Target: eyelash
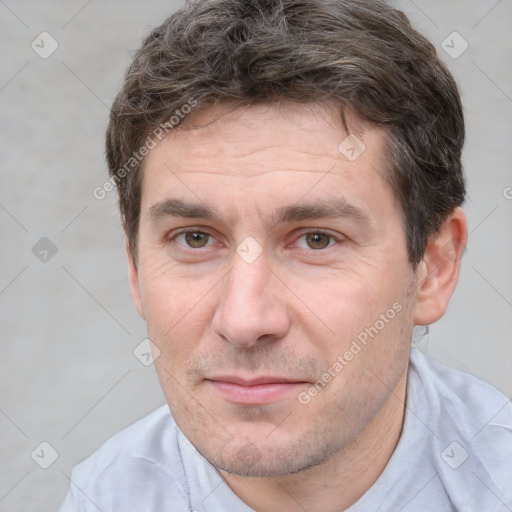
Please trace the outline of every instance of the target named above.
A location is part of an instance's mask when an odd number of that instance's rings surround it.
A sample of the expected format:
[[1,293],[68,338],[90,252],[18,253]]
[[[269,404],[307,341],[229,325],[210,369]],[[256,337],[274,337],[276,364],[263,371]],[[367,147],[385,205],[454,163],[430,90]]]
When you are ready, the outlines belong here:
[[314,235],[319,234],[327,236],[330,240],[329,245],[324,248],[320,249],[306,248],[299,248],[302,250],[306,250],[316,252],[321,252],[343,241],[343,238],[339,236],[336,236],[329,232],[321,229],[317,229],[305,232],[304,232],[299,236],[295,239],[294,244],[296,244],[301,239],[310,235]]
[[197,248],[193,248],[185,244],[182,244],[176,241],[179,236],[189,234],[187,233],[192,233],[206,235],[210,237],[207,243],[212,239],[216,240],[216,237],[212,234],[202,229],[192,229],[188,228],[188,229],[177,232],[166,236],[166,242],[174,242],[182,247],[193,251],[197,251]]
[[[301,250],[316,252],[321,252],[335,245],[343,242],[346,239],[340,235],[336,236],[329,232],[321,229],[316,229],[303,232],[295,238],[293,244],[296,245],[299,240],[309,235],[313,235],[320,234],[329,237],[329,244],[324,248],[319,249],[307,248],[298,248]],[[194,248],[176,241],[179,236],[191,233],[206,235],[210,238],[207,243],[208,244],[212,238],[216,241],[216,237],[212,234],[202,229],[192,229],[188,228],[188,229],[166,236],[166,242],[174,242],[181,246],[184,249],[196,252],[200,249],[208,248],[210,245],[198,248]],[[330,242],[334,241],[334,243]]]

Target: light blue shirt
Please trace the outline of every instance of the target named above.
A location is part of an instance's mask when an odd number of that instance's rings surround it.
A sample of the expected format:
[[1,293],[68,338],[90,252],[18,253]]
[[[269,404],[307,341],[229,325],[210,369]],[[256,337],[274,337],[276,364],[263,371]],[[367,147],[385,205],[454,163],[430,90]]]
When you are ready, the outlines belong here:
[[[471,375],[444,367],[413,347],[407,387],[407,405],[402,434],[395,450],[385,469],[376,482],[347,512],[512,512],[512,403],[496,389]],[[60,512],[181,512],[254,512],[231,491],[218,472],[194,447],[177,427],[168,408],[164,406],[111,438],[99,450],[72,470],[70,490]]]

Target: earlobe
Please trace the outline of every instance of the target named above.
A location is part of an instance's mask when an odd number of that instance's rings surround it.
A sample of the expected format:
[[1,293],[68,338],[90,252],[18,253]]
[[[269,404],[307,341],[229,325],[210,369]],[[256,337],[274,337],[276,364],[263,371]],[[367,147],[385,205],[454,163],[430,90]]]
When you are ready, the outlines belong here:
[[136,309],[141,317],[145,320],[145,315],[140,291],[139,278],[139,274],[137,264],[134,260],[131,249],[128,239],[125,239],[125,249],[127,258],[128,266],[128,271],[129,283],[132,300],[134,304]]
[[460,271],[461,260],[465,252],[467,240],[467,224],[465,215],[462,209],[457,207],[443,224],[439,230],[428,242],[423,260],[419,265],[417,275],[417,286],[414,321],[415,325],[428,325],[440,319],[444,314],[457,283]]

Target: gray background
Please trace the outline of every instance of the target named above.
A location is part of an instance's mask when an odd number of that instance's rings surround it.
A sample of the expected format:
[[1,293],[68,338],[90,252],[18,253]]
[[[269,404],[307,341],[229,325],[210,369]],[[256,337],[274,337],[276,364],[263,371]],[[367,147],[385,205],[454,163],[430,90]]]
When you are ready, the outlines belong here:
[[[145,327],[130,302],[115,192],[99,202],[91,192],[106,179],[103,138],[110,105],[131,56],[149,27],[161,23],[181,2],[151,0],[143,2],[65,0],[0,0],[0,99],[1,147],[0,230],[2,243],[0,274],[0,311],[2,327],[0,397],[0,512],[54,511],[68,488],[71,467],[98,447],[108,437],[165,402],[152,366],[145,367],[132,353],[145,336]],[[392,2],[406,12],[414,24],[430,38],[460,84],[466,111],[468,134],[464,158],[470,193],[466,206],[471,234],[459,284],[446,316],[419,341],[421,347],[447,363],[480,376],[512,397],[512,277],[511,266],[512,160],[511,0],[415,1]],[[60,46],[45,60],[30,47],[34,39],[42,52],[40,33],[47,30]],[[42,469],[38,464],[51,463],[51,449],[38,447],[43,440],[51,444],[59,456],[48,469]],[[453,54],[462,50],[463,41],[450,33],[458,31],[470,47],[456,59],[446,54],[442,43]],[[44,50],[51,48],[49,39],[44,40]],[[47,241],[47,237],[57,249],[56,255]]]

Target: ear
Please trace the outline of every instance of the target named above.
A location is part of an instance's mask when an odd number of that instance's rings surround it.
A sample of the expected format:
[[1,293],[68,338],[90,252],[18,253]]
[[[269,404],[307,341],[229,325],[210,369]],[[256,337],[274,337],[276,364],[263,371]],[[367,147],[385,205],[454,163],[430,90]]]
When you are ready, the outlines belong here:
[[462,209],[457,207],[450,215],[435,235],[428,241],[423,260],[419,265],[418,271],[414,321],[415,325],[428,325],[440,319],[444,314],[457,283],[460,271],[461,260],[465,252],[467,241],[467,224],[465,215]]
[[141,295],[140,290],[139,281],[139,277],[138,268],[136,262],[134,261],[130,245],[128,240],[126,237],[125,242],[125,248],[128,264],[128,272],[130,289],[132,300],[134,304],[136,309],[141,317],[145,320],[145,317]]

